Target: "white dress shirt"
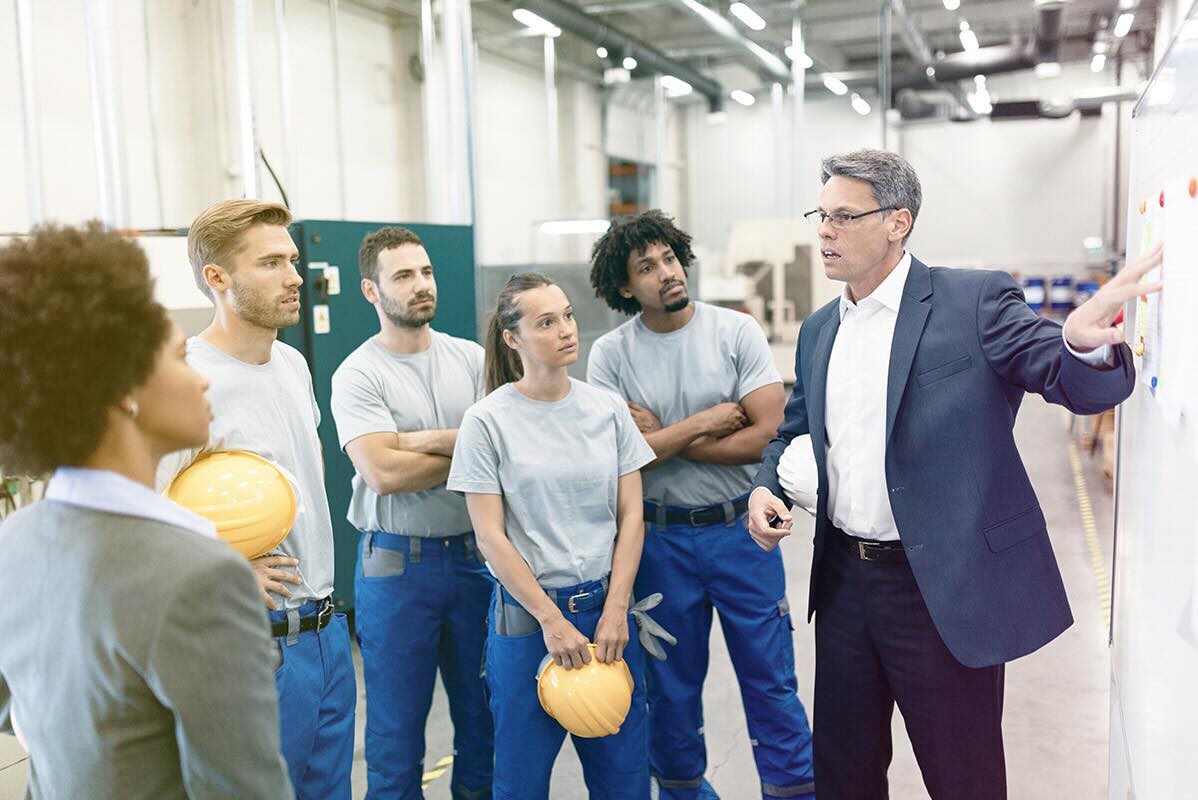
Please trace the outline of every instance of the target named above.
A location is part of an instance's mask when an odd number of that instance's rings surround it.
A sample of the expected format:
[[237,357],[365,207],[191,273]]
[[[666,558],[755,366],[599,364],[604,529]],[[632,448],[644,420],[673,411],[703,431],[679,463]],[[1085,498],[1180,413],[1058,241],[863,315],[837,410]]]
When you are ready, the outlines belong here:
[[61,467],[52,475],[45,492],[44,498],[99,511],[154,520],[212,538],[217,538],[213,522],[188,510],[148,488],[112,471],[72,467]]

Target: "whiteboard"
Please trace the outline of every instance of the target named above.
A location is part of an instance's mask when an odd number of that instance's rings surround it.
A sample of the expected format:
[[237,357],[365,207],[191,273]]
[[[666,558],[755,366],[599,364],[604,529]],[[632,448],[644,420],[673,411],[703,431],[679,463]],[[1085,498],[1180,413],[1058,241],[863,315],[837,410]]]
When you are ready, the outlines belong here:
[[1158,300],[1132,302],[1125,330],[1135,350],[1138,376],[1134,393],[1119,411],[1119,452],[1116,484],[1112,648],[1110,796],[1113,800],[1198,797],[1194,778],[1198,747],[1198,491],[1198,3],[1191,10],[1133,113],[1128,218],[1128,256],[1131,261],[1157,240],[1165,242],[1164,291]]

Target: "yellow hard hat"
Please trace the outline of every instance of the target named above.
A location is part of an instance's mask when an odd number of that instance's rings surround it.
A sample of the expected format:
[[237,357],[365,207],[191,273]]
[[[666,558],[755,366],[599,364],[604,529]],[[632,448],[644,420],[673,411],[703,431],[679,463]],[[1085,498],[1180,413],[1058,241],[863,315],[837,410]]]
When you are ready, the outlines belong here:
[[178,475],[167,488],[166,495],[181,506],[213,522],[218,536],[247,558],[254,559],[270,551],[286,538],[294,524],[297,512],[297,499],[290,481],[278,466],[256,454],[244,451],[212,452],[200,457]]
[[568,670],[549,659],[537,675],[537,692],[542,709],[573,735],[585,738],[595,738],[614,734],[618,732],[630,709],[634,685],[632,676],[624,660],[611,663],[601,663],[594,657],[595,644],[587,644],[591,651],[591,661],[581,668]]

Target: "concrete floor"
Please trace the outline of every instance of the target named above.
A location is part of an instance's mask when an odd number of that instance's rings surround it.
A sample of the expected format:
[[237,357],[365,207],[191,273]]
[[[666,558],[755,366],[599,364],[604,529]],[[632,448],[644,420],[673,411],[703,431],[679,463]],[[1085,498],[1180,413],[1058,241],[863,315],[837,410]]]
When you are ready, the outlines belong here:
[[[1068,452],[1065,415],[1034,397],[1029,397],[1019,418],[1016,437],[1043,506],[1076,621],[1074,626],[1047,647],[1008,666],[1004,725],[1010,797],[1020,800],[1097,800],[1107,796],[1109,654],[1095,576],[1080,519]],[[707,777],[726,800],[747,800],[759,794],[739,693],[718,625],[713,628],[711,667],[704,693],[709,761]],[[801,696],[810,713],[813,675],[813,628],[800,622],[806,617],[806,588],[810,568],[812,520],[796,520],[795,535],[782,544],[796,628],[795,638]],[[905,800],[928,798],[899,715],[894,718],[895,755],[890,774],[892,799]],[[1109,571],[1111,499],[1098,459],[1082,455],[1082,466],[1094,508],[1104,560]],[[427,730],[426,770],[435,771],[436,763],[451,754],[451,730],[445,698],[438,686]],[[573,747],[565,745],[560,754],[552,786],[553,800],[570,800],[587,797]],[[0,800],[15,800],[23,795],[24,767],[13,740],[0,736]],[[358,742],[354,767],[354,797],[365,795],[365,768],[362,749],[363,701],[359,666]],[[431,800],[449,799],[448,772],[430,781],[425,796]]]

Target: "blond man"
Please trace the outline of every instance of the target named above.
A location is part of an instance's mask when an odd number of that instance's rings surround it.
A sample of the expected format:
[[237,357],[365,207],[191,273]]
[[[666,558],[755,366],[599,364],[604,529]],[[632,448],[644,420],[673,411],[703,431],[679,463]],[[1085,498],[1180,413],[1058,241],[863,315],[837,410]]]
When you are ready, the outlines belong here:
[[[273,462],[290,474],[298,490],[299,509],[293,529],[277,549],[251,563],[272,623],[283,753],[299,800],[349,800],[356,690],[345,616],[333,613],[332,599],[334,555],[331,521],[323,480],[322,454],[316,428],[321,420],[306,362],[300,352],[277,340],[278,329],[298,323],[300,314],[298,251],[287,229],[292,217],[284,206],[251,200],[229,200],[208,207],[194,220],[188,235],[189,258],[197,287],[214,301],[213,323],[187,344],[188,363],[208,378],[214,417],[207,450],[248,450]],[[158,476],[164,484],[195,455],[186,451],[165,463]]]

